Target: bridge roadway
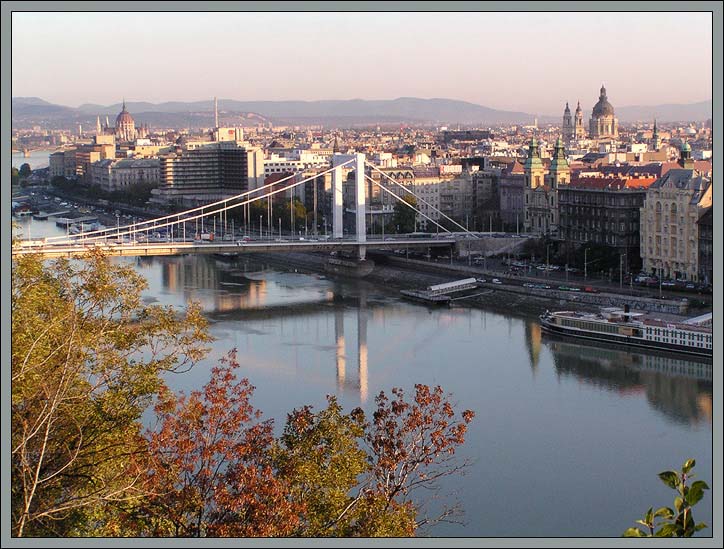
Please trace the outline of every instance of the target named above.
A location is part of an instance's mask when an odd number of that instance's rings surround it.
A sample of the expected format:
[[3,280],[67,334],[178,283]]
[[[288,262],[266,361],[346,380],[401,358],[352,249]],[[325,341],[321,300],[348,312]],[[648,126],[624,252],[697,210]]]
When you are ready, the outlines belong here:
[[222,241],[198,243],[194,242],[127,243],[123,244],[108,243],[101,241],[85,244],[27,245],[14,247],[11,255],[38,254],[45,259],[60,258],[71,258],[81,256],[93,250],[101,250],[112,256],[165,256],[195,254],[303,252],[323,252],[338,251],[355,252],[361,246],[371,249],[386,249],[448,247],[456,244],[455,238],[437,238],[433,239],[412,239],[378,240],[372,239],[361,243],[354,240],[302,241],[264,241],[234,242]]

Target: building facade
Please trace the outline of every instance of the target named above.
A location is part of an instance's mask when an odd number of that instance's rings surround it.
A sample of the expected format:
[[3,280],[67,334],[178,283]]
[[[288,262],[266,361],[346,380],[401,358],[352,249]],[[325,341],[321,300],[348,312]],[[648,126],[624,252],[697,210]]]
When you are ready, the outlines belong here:
[[501,220],[509,230],[513,230],[518,231],[524,227],[523,222],[525,215],[525,175],[523,165],[515,161],[502,170],[499,184],[500,214]]
[[159,158],[141,159],[131,159],[114,160],[110,159],[102,160],[91,165],[91,173],[92,183],[99,186],[105,191],[109,192],[125,190],[135,185],[160,185],[160,162]]
[[524,209],[525,213],[524,224],[525,232],[540,235],[551,235],[554,230],[554,210],[556,206],[555,201],[551,187],[546,184],[545,169],[539,153],[539,145],[534,137],[530,143],[527,157],[524,166],[525,180],[524,201]]
[[228,198],[248,190],[248,180],[247,153],[244,147],[240,147],[234,142],[215,142],[204,144],[194,149],[180,150],[160,157],[160,187],[152,191],[154,195],[151,201],[158,203],[171,203],[186,206],[192,206]]
[[700,217],[698,223],[698,237],[699,259],[699,281],[709,284],[713,283],[713,208],[708,206]]
[[682,148],[679,168],[669,170],[648,189],[645,203],[641,210],[641,251],[643,263],[643,270],[664,278],[672,278],[697,281],[700,275],[699,262],[699,227],[698,222],[705,208],[711,206],[711,180],[693,168],[689,149],[686,144]]
[[627,180],[620,178],[587,177],[578,179],[558,189],[559,217],[559,233],[560,239],[575,248],[591,243],[613,247],[622,258],[622,265],[630,271],[640,268],[640,211],[647,194],[646,186],[653,183],[653,179],[641,180]]

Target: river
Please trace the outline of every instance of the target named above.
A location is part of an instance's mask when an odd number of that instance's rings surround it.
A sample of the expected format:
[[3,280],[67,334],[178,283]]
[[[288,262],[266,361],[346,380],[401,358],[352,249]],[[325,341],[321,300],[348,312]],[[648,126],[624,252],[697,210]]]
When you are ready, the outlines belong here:
[[[181,306],[191,299],[201,302],[215,340],[211,356],[187,373],[169,376],[170,386],[187,391],[200,388],[208,378],[210,365],[232,348],[237,348],[242,372],[256,387],[253,403],[281,427],[288,411],[306,404],[323,407],[326,394],[337,395],[347,411],[359,405],[370,411],[378,392],[400,386],[410,393],[416,383],[439,385],[452,394],[460,410],[469,408],[477,412],[459,456],[475,460],[464,477],[448,477],[442,487],[445,503],[462,503],[465,524],[439,524],[422,534],[437,536],[492,537],[617,537],[650,507],[673,506],[673,492],[656,477],[662,470],[679,468],[687,458],[696,457],[696,477],[712,484],[712,402],[711,363],[589,346],[551,339],[541,333],[535,318],[468,308],[433,309],[402,301],[397,293],[367,282],[331,280],[321,275],[267,267],[246,257],[228,261],[209,256],[128,259],[150,283],[144,294],[146,301]],[[695,509],[694,518],[711,526],[701,534],[712,535],[712,498],[709,491]],[[24,219],[19,223],[35,237],[63,233],[51,223]]]
[[50,149],[48,150],[35,150],[30,152],[28,157],[25,157],[22,152],[12,152],[12,167],[19,169],[24,163],[28,163],[31,169],[32,170],[49,167],[49,157],[56,149]]

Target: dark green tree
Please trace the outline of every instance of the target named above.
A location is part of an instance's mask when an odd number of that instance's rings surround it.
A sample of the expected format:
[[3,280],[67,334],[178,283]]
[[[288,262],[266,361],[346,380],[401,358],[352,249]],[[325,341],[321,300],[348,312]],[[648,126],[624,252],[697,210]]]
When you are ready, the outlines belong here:
[[416,211],[412,208],[417,208],[417,201],[414,196],[407,194],[403,197],[404,203],[397,201],[394,207],[394,211],[390,226],[390,232],[401,233],[408,233],[415,232],[416,228]]
[[32,172],[30,165],[27,163],[23,163],[20,167],[20,168],[18,173],[21,179],[24,179],[30,176]]

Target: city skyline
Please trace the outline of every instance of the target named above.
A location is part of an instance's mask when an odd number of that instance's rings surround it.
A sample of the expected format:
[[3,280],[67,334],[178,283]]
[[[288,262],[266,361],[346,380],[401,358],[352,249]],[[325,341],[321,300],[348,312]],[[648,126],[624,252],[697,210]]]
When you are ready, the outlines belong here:
[[[23,13],[13,13],[12,96],[38,96],[49,102],[74,107],[84,103],[115,104],[120,96],[129,101],[197,101],[213,96],[244,101],[306,101],[359,99],[374,100],[407,97],[456,99],[496,109],[529,112],[545,116],[559,114],[565,101],[593,105],[595,93],[603,83],[616,106],[651,105],[697,102],[712,99],[711,13],[626,13],[623,19],[620,13],[487,13],[481,12],[405,13],[370,12],[360,13]],[[688,78],[667,78],[664,87],[652,75],[671,74],[672,67],[685,72]],[[103,45],[103,55],[87,55],[95,46]],[[80,62],[59,64],[58,59],[84,59]],[[674,48],[666,42],[667,37],[676,37]],[[50,77],[54,88],[46,87]]]

